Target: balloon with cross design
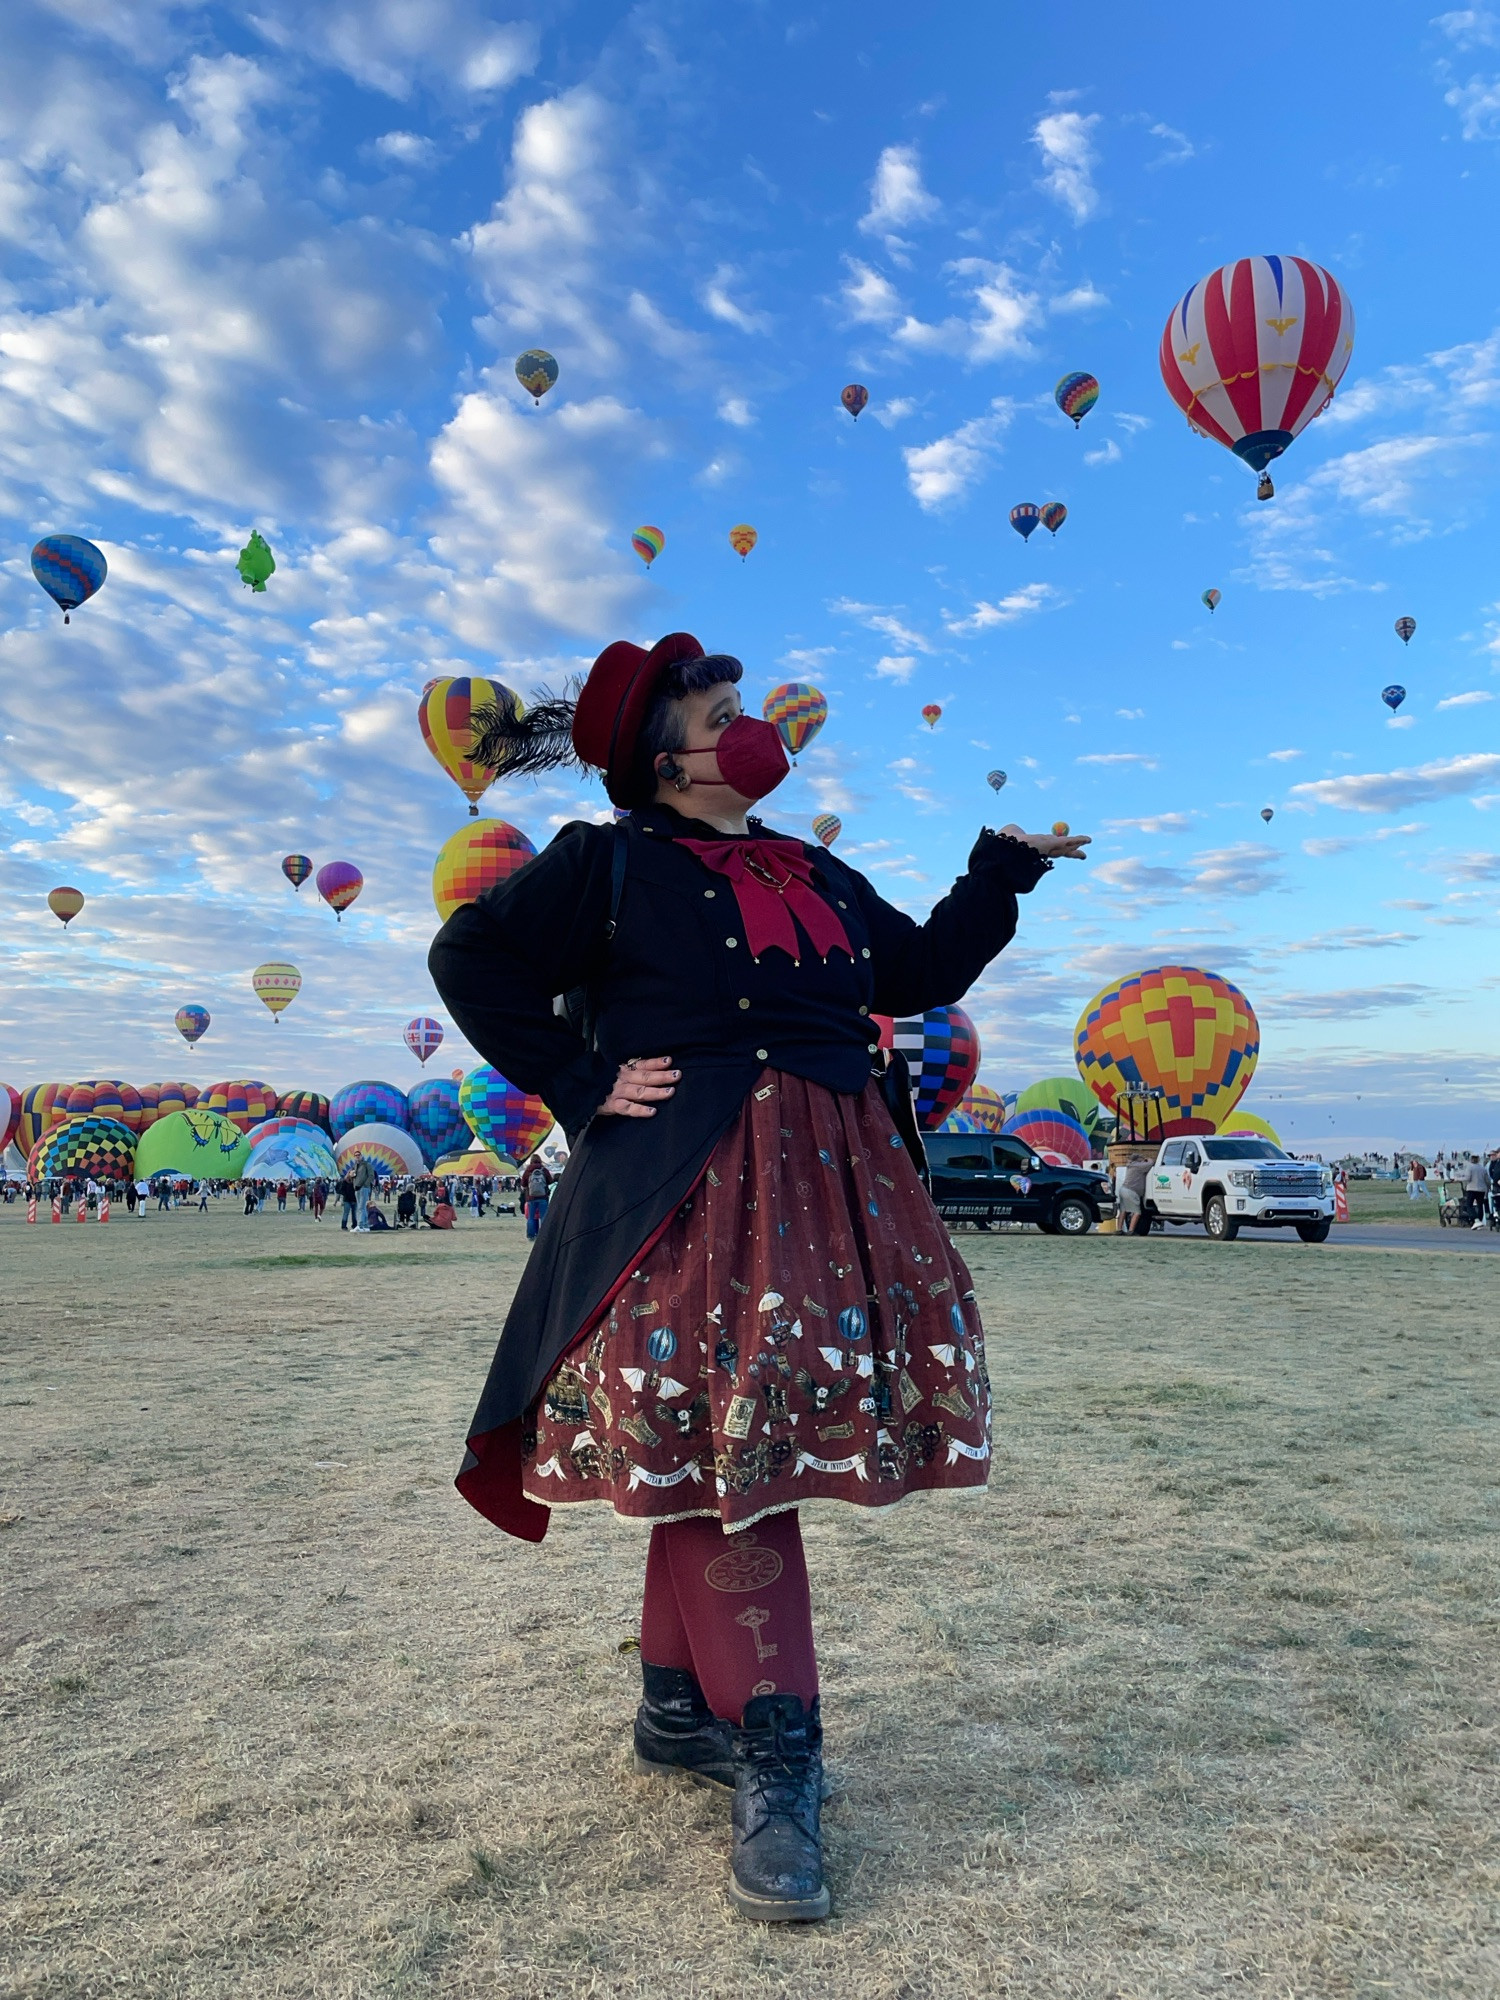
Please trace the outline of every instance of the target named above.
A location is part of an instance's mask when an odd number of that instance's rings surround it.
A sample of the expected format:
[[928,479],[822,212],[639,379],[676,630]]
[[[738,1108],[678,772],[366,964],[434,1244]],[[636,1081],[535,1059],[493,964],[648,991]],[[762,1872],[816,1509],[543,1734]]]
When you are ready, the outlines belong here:
[[1114,1112],[1131,1089],[1158,1091],[1163,1135],[1216,1132],[1247,1090],[1259,1056],[1260,1032],[1254,1009],[1242,991],[1218,974],[1191,966],[1165,965],[1134,972],[1104,988],[1084,1008],[1075,1029],[1075,1058],[1080,1075],[1106,1109]]

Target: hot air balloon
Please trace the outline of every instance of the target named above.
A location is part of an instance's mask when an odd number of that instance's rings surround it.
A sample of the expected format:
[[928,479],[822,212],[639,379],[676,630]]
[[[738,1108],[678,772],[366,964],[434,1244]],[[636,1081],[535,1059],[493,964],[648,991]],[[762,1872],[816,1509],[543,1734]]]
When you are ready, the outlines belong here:
[[978,1129],[998,1133],[1002,1128],[1006,1114],[1002,1095],[987,1085],[975,1081],[966,1091],[958,1106],[959,1112],[969,1117]]
[[[1093,1134],[1102,1112],[1099,1102],[1077,1075],[1041,1078],[1003,1100],[1007,1131],[1011,1129],[1014,1121],[1029,1113],[1044,1112],[1058,1113],[1076,1125],[1086,1134]],[[1039,1142],[1050,1146],[1052,1141]]]
[[921,714],[929,729],[934,729],[943,712],[940,704],[930,703],[923,706]]
[[8,1084],[0,1084],[0,1156],[8,1148],[18,1129],[21,1112],[21,1093]]
[[1202,594],[1201,599],[1212,615],[1216,610],[1218,605],[1222,600],[1222,593],[1216,588],[1207,588]]
[[1009,519],[1012,527],[1024,540],[1028,540],[1040,522],[1040,510],[1035,504],[1027,502],[1016,505],[1010,511]]
[[632,548],[649,568],[664,547],[664,533],[657,527],[647,525],[636,528],[631,537]]
[[208,1009],[198,1004],[187,1004],[178,1009],[175,1016],[175,1027],[190,1047],[205,1034],[211,1023],[211,1016]]
[[275,572],[276,566],[274,556],[269,546],[256,529],[251,531],[249,540],[239,554],[236,567],[245,585],[257,593],[265,593],[267,579]]
[[1026,1111],[1019,1111],[1004,1123],[1004,1133],[1019,1138],[1035,1152],[1051,1154],[1065,1162],[1081,1166],[1089,1159],[1091,1150],[1088,1134],[1078,1122],[1056,1108],[1036,1107]]
[[777,686],[765,698],[762,709],[763,718],[775,725],[789,755],[794,758],[813,741],[827,719],[828,707],[826,699],[820,690],[810,684],[791,682]]
[[1402,616],[1395,621],[1394,630],[1405,645],[1409,643],[1417,628],[1415,619],[1409,616]]
[[403,1038],[407,1047],[423,1067],[444,1040],[442,1027],[437,1021],[429,1017],[416,1017],[408,1023],[403,1032]]
[[1256,1015],[1244,993],[1220,976],[1194,967],[1166,965],[1134,973],[1102,990],[1084,1009],[1075,1029],[1075,1056],[1081,1076],[1108,1110],[1119,1111],[1127,1085],[1158,1089],[1164,1134],[1216,1132],[1245,1092],[1258,1059],[1260,1040]]
[[507,1169],[491,1149],[473,1144],[466,1150],[454,1150],[438,1158],[430,1170],[435,1176],[450,1179],[491,1179],[503,1177]]
[[1406,691],[1404,687],[1398,684],[1390,684],[1381,691],[1381,700],[1393,713],[1400,708],[1406,697]]
[[69,1090],[64,1104],[68,1116],[90,1115],[112,1119],[138,1134],[141,1128],[143,1106],[140,1094],[132,1085],[117,1079],[88,1079],[73,1083]]
[[845,386],[841,393],[840,399],[843,406],[855,421],[868,403],[869,395],[866,387],[857,383],[852,383]]
[[751,525],[741,523],[731,528],[728,535],[731,546],[744,560],[757,544],[758,538],[757,532]]
[[1043,505],[1040,510],[1041,523],[1054,537],[1067,517],[1067,507],[1059,502],[1050,502]]
[[284,857],[281,863],[281,870],[296,891],[313,872],[313,863],[310,857],[299,854],[291,854]]
[[1070,832],[1069,823],[1063,820],[1058,820],[1053,823],[1051,831],[1055,836],[1066,837]]
[[65,624],[70,623],[70,612],[92,597],[104,583],[108,574],[106,559],[96,545],[81,536],[65,533],[44,536],[31,551],[31,564],[36,580],[63,611]]
[[28,1155],[39,1138],[67,1115],[66,1101],[72,1085],[65,1083],[44,1083],[25,1088],[21,1095],[21,1108],[16,1140],[19,1150]]
[[1274,817],[1274,809],[1268,806],[1261,809],[1260,816],[1264,822],[1270,823]]
[[436,859],[432,879],[433,900],[441,920],[445,921],[461,906],[476,901],[480,893],[506,879],[536,855],[536,849],[524,833],[504,820],[487,819],[462,827],[445,842]]
[[226,1119],[239,1130],[246,1133],[267,1119],[278,1115],[278,1098],[273,1088],[263,1081],[242,1078],[214,1084],[200,1096],[198,1108]]
[[108,1117],[88,1113],[66,1117],[36,1142],[27,1159],[27,1180],[34,1183],[73,1176],[84,1176],[107,1181],[119,1181],[133,1177],[137,1143],[136,1134],[121,1122]]
[[318,1125],[291,1119],[270,1121],[254,1131],[243,1170],[243,1179],[268,1181],[295,1180],[310,1182],[321,1177],[331,1182],[338,1177],[338,1164],[327,1134]]
[[82,892],[73,887],[61,886],[49,892],[47,899],[48,907],[66,928],[71,921],[83,908],[86,900]]
[[155,1123],[178,1110],[195,1108],[201,1093],[195,1084],[169,1081],[150,1086],[142,1086],[143,1103],[148,1089],[155,1091]]
[[1054,391],[1054,399],[1060,410],[1074,421],[1076,428],[1097,403],[1100,391],[1098,380],[1087,372],[1075,372],[1064,375],[1058,382]]
[[1008,781],[1006,772],[998,768],[987,773],[986,782],[997,794],[1002,790]]
[[359,895],[365,881],[359,869],[349,862],[335,861],[326,864],[317,871],[316,884],[320,896],[335,911],[337,919],[341,922],[342,913]]
[[378,1123],[406,1129],[409,1119],[406,1094],[395,1086],[379,1080],[362,1080],[346,1086],[335,1093],[329,1105],[330,1127],[335,1139],[339,1139],[360,1124]]
[[136,1177],[149,1180],[157,1173],[187,1174],[196,1179],[223,1181],[239,1179],[249,1155],[251,1142],[247,1132],[230,1119],[201,1105],[175,1110],[159,1118],[139,1142],[135,1156]]
[[981,1058],[979,1040],[971,1018],[958,1006],[934,1009],[915,1019],[892,1019],[874,1014],[881,1047],[894,1047],[906,1056],[910,1071],[913,1103],[919,1128],[934,1132],[961,1101],[975,1079]]
[[532,349],[520,354],[515,363],[515,373],[518,380],[539,405],[542,397],[557,382],[559,371],[557,360],[546,350]]
[[278,1026],[280,1015],[298,995],[302,984],[302,976],[296,966],[283,962],[267,962],[256,968],[251,977],[253,991],[272,1014]]
[[1272,1125],[1262,1118],[1239,1109],[1230,1112],[1219,1130],[1221,1136],[1228,1137],[1244,1136],[1264,1138],[1279,1148],[1282,1142],[1278,1133]]
[[331,1131],[329,1098],[319,1093],[310,1091],[293,1091],[284,1093],[277,1099],[277,1116],[318,1125],[326,1131]]
[[1223,266],[1190,288],[1168,318],[1158,357],[1165,386],[1196,432],[1222,443],[1261,475],[1258,498],[1273,498],[1274,488],[1265,469],[1330,402],[1352,354],[1354,315],[1347,297],[1329,272],[1301,257],[1251,256]]
[[812,824],[812,833],[826,847],[831,848],[842,831],[842,823],[839,817],[828,812],[814,817]]
[[501,682],[478,676],[440,678],[429,684],[419,702],[418,717],[424,741],[436,760],[469,800],[471,817],[478,814],[478,800],[504,767],[488,768],[471,761],[474,738],[474,711],[489,707],[503,708],[518,716],[525,712],[520,697]]
[[552,1128],[554,1118],[540,1098],[521,1092],[492,1067],[483,1066],[466,1074],[459,1092],[464,1118],[481,1143],[517,1162],[533,1151]]
[[360,1158],[370,1158],[378,1173],[398,1178],[422,1173],[426,1167],[420,1147],[407,1131],[400,1127],[376,1121],[355,1126],[337,1141],[334,1150],[338,1167],[342,1172]]
[[407,1096],[409,1128],[429,1165],[469,1137],[469,1130],[461,1110],[458,1080],[434,1077],[420,1081]]

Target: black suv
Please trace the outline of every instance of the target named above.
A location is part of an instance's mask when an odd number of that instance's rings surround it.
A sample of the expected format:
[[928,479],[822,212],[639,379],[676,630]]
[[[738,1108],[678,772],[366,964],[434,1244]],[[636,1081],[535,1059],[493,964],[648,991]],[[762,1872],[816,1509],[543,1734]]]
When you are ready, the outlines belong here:
[[1112,1183],[1105,1175],[1081,1168],[1050,1166],[1018,1138],[1001,1135],[924,1133],[922,1137],[930,1169],[933,1200],[945,1222],[971,1222],[983,1230],[994,1220],[1035,1224],[1043,1233],[1083,1234],[1115,1212]]

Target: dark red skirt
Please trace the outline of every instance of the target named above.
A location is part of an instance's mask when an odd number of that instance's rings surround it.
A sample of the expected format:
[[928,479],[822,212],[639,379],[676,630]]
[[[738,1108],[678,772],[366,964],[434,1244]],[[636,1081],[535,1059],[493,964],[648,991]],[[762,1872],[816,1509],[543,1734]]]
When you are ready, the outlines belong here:
[[591,1327],[563,1355],[522,1425],[523,1489],[536,1502],[606,1501],[622,1516],[654,1521],[713,1515],[731,1532],[772,1513],[826,1498],[881,1508],[921,1489],[983,1487],[990,1460],[990,1395],[981,1327],[971,1282],[893,1127],[877,1085],[848,1098],[789,1074],[767,1072],[716,1149],[696,1189]]

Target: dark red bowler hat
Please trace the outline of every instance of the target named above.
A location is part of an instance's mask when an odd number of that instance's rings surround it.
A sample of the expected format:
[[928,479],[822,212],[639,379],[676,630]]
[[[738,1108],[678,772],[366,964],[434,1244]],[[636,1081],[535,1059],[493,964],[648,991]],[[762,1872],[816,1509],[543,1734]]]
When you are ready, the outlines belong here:
[[635,750],[648,705],[663,673],[675,662],[704,657],[702,644],[689,633],[673,633],[659,640],[649,651],[629,641],[614,641],[598,655],[578,696],[572,726],[572,740],[580,759],[604,772],[606,790],[617,805],[639,803],[626,797]]

